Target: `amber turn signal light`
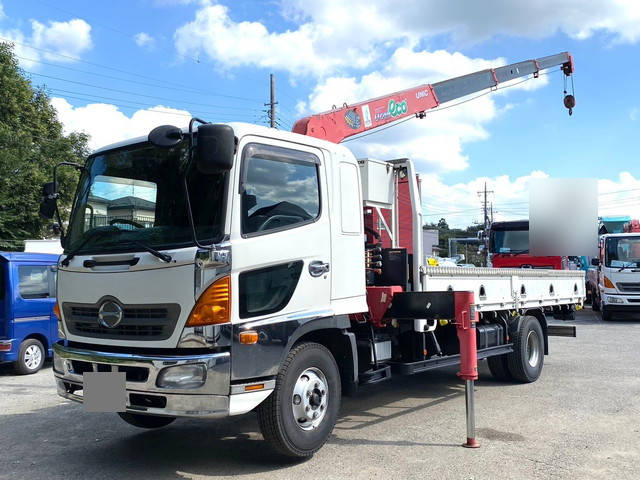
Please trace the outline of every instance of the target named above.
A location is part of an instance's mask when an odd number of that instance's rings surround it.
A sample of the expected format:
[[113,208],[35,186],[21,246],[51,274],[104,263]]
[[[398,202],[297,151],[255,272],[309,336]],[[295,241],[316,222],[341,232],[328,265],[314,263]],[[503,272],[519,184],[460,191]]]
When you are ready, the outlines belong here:
[[187,327],[191,327],[229,323],[231,318],[231,283],[229,275],[219,279],[206,289],[204,293],[200,296],[190,314],[186,324]]
[[54,314],[58,320],[62,320],[60,308],[60,306],[58,302],[56,302],[54,306],[53,311]]
[[242,332],[239,335],[239,340],[241,344],[255,344],[257,343],[259,338],[257,332],[253,330],[250,330]]
[[611,281],[608,277],[604,276],[604,286],[607,288],[615,288],[614,284]]

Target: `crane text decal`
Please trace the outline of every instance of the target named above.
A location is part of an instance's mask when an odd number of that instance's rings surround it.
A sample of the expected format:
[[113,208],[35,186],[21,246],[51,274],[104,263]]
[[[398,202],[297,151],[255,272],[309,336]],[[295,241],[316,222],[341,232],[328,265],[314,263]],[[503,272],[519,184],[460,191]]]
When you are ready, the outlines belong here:
[[360,128],[361,124],[361,119],[359,115],[355,109],[349,110],[345,113],[345,123],[352,129],[356,130]]
[[400,102],[396,102],[395,100],[391,99],[387,106],[386,111],[379,111],[385,108],[384,107],[378,108],[374,116],[375,121],[378,122],[401,115],[407,112],[408,108],[407,100],[406,99]]

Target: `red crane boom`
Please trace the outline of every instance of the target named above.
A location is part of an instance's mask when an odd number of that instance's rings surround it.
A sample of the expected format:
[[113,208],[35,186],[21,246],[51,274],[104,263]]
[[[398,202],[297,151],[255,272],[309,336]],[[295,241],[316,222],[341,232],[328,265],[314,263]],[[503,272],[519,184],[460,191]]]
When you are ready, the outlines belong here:
[[[298,133],[338,143],[347,138],[413,115],[423,118],[426,111],[435,108],[441,104],[476,92],[495,87],[504,82],[532,74],[537,77],[540,71],[559,65],[566,76],[570,76],[574,71],[573,59],[567,51],[554,55],[520,62],[496,68],[488,69],[432,84],[425,84],[412,88],[351,105],[346,105],[341,108],[303,118],[296,122],[292,131]],[[566,95],[565,106],[570,109],[576,104],[572,95]]]

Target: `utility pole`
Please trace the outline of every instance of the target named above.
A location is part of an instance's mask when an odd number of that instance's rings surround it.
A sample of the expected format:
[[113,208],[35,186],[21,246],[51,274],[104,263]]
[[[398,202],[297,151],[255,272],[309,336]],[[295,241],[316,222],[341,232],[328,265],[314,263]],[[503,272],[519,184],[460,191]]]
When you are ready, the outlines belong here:
[[269,106],[268,115],[269,115],[270,125],[271,128],[276,128],[276,112],[275,107],[277,103],[275,96],[275,81],[274,74],[270,74],[270,102],[265,104],[265,106]]
[[[482,205],[483,211],[483,231],[484,249],[485,265],[488,265],[488,236],[490,227],[493,217],[492,202],[489,208],[488,195],[494,193],[493,191],[488,191],[486,182],[485,182],[483,191],[477,192],[479,196],[482,195],[483,197]],[[491,213],[488,211],[491,210]]]

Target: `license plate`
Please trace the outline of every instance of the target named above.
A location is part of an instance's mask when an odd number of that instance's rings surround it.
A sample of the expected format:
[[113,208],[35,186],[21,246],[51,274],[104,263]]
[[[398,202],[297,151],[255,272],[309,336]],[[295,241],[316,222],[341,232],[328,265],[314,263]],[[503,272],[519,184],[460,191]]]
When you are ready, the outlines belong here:
[[126,390],[125,386],[126,376],[125,372],[85,372],[83,375],[83,406],[85,412],[124,412],[126,408]]

